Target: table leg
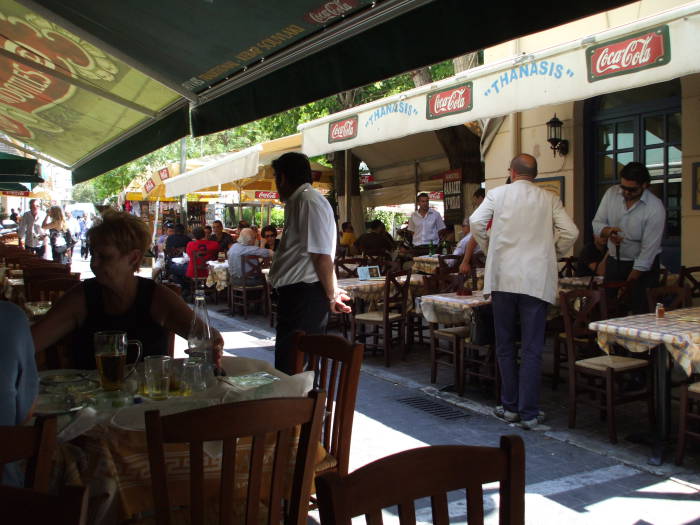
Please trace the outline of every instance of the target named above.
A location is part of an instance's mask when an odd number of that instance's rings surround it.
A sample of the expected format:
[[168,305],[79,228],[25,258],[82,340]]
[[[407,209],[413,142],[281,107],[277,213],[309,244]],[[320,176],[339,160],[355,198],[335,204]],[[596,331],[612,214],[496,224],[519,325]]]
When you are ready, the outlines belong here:
[[656,430],[652,447],[652,455],[648,460],[648,464],[658,466],[662,464],[670,431],[671,404],[669,371],[668,368],[668,356],[666,350],[662,345],[658,345],[654,352],[654,389],[656,414]]

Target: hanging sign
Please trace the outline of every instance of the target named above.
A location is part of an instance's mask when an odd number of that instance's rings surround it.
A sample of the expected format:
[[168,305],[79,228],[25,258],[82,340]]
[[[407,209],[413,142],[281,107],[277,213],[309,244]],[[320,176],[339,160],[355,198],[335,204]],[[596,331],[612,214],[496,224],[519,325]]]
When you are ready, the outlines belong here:
[[279,196],[278,192],[270,191],[255,191],[255,198],[258,200],[279,200]]
[[444,220],[446,224],[460,224],[462,220],[464,212],[462,185],[462,173],[460,169],[445,172],[443,180],[444,202]]
[[364,185],[367,184],[374,182],[375,180],[374,176],[371,174],[362,174],[364,175],[360,175],[360,184]]
[[30,191],[8,190],[4,191],[0,191],[0,195],[7,196],[23,197],[27,197],[30,196]]
[[144,186],[144,190],[146,194],[150,193],[155,187],[155,183],[152,179],[148,179],[145,184]]
[[358,115],[354,115],[349,117],[329,123],[328,130],[328,142],[330,143],[343,141],[352,139],[356,137],[358,132]]
[[170,178],[170,174],[169,169],[168,167],[161,168],[163,169],[158,170],[158,174],[162,182]]
[[437,191],[433,191],[428,193],[429,197],[429,200],[443,200],[444,198],[444,192]]

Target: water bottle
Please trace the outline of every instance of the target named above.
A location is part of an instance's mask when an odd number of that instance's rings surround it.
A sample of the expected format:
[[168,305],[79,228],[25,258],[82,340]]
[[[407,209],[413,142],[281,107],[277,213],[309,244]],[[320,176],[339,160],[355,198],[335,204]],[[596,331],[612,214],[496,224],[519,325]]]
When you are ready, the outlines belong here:
[[435,255],[435,247],[433,241],[430,241],[429,246],[429,255],[431,256]]
[[213,359],[211,330],[205,298],[205,294],[203,289],[196,289],[194,297],[194,316],[190,326],[188,338],[189,355],[190,359],[197,359],[209,365],[209,368],[213,368]]

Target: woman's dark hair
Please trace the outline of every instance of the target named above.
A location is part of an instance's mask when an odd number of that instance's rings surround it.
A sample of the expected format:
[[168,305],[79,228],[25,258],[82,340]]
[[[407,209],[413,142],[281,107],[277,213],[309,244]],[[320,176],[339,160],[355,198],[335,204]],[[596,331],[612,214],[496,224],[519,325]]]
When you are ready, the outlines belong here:
[[183,224],[179,223],[176,223],[174,227],[174,232],[177,234],[181,235],[185,234],[185,227]]
[[276,237],[277,235],[277,230],[274,226],[270,225],[267,225],[262,228],[261,232],[261,236],[264,238],[266,232],[270,232],[275,234]]
[[205,234],[204,229],[201,227],[195,227],[193,230],[193,235],[196,240],[200,240],[204,238]]
[[290,152],[281,156],[272,162],[272,167],[275,173],[284,173],[287,181],[291,185],[297,187],[303,184],[312,182],[311,167],[307,156],[297,152]]
[[650,182],[650,175],[648,170],[645,165],[639,162],[630,162],[621,169],[620,174],[620,178],[636,182],[640,185]]
[[347,231],[349,227],[352,227],[352,223],[350,222],[343,222],[341,226],[341,230],[345,232],[346,231]]
[[484,188],[479,188],[473,193],[473,197],[478,198],[485,198],[485,193],[486,193]]

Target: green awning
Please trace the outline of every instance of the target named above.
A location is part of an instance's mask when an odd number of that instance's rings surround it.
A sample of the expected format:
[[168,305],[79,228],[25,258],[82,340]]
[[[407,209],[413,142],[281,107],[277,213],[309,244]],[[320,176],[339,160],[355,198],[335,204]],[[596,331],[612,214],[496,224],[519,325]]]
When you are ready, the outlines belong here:
[[476,3],[459,0],[297,0],[289,2],[170,0],[166,2],[134,0],[110,1],[78,0],[0,0],[0,131],[71,168],[75,182],[87,180],[191,133],[196,136],[226,129],[336,93],[623,4],[629,0],[589,0],[565,5],[543,0],[524,3]]
[[45,182],[40,175],[40,165],[36,159],[27,158],[7,153],[0,152],[0,183],[32,183],[37,184]]

